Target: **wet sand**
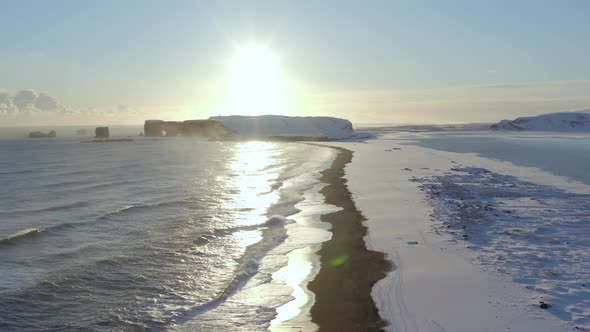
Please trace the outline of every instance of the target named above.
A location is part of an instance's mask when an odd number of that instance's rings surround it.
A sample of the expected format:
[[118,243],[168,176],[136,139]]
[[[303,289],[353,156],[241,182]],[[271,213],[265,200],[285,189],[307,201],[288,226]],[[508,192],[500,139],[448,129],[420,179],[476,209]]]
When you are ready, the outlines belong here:
[[329,184],[321,190],[327,204],[335,205],[343,209],[340,211],[323,215],[320,220],[331,224],[332,239],[323,243],[319,251],[321,266],[319,273],[308,285],[308,289],[315,294],[315,302],[311,309],[312,321],[320,326],[320,331],[381,331],[387,324],[380,316],[371,295],[372,286],[378,281],[386,276],[387,272],[391,270],[392,264],[385,258],[385,254],[367,249],[364,239],[368,229],[362,224],[366,219],[357,209],[352,199],[344,178],[344,168],[352,159],[353,155],[351,151],[341,148],[334,148],[340,151],[330,168],[322,172],[321,180]]

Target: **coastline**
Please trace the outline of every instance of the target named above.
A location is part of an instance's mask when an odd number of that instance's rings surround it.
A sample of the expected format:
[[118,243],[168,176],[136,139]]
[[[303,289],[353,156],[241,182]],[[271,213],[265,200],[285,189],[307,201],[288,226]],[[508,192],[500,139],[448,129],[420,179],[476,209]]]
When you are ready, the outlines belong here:
[[321,249],[317,252],[320,258],[321,267],[315,278],[308,284],[308,288],[315,296],[315,302],[310,310],[312,321],[318,325],[320,331],[381,331],[388,323],[379,316],[377,307],[371,295],[372,286],[387,275],[393,265],[385,258],[385,254],[367,248],[364,238],[367,233],[367,228],[363,223],[366,219],[356,207],[346,184],[345,166],[352,161],[353,151],[338,147],[326,146],[340,151],[332,163],[331,167],[321,172],[321,181],[328,184],[319,192],[325,197],[325,203],[341,208],[339,211],[322,215],[321,220],[331,225],[332,238],[321,245]]
[[[539,177],[539,173],[512,165],[471,155],[429,149],[410,144],[416,140],[413,135],[390,134],[364,144],[334,143],[328,144],[353,150],[355,158],[346,168],[347,185],[353,196],[356,206],[368,219],[365,223],[369,230],[365,240],[370,249],[384,252],[395,261],[396,270],[374,284],[372,295],[381,316],[391,324],[387,329],[398,331],[478,331],[483,327],[495,331],[517,330],[522,331],[561,331],[574,330],[563,318],[564,303],[555,299],[549,300],[554,306],[546,310],[539,307],[539,300],[547,301],[546,292],[538,287],[526,287],[495,268],[503,261],[496,262],[487,268],[475,262],[481,252],[469,242],[433,229],[433,207],[425,194],[412,179],[438,175],[456,174],[452,169],[460,165],[471,165],[488,169],[496,172],[518,176],[528,173],[528,177],[546,180],[545,176]],[[514,211],[507,216],[518,214]],[[578,327],[584,327],[580,321]]]

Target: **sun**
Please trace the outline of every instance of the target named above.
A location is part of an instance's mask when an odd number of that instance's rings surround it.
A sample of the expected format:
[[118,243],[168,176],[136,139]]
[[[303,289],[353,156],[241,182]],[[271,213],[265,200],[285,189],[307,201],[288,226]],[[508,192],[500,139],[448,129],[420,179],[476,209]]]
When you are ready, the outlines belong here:
[[249,115],[282,114],[286,112],[284,84],[280,74],[280,66],[279,57],[266,46],[258,44],[247,44],[236,48],[235,53],[229,63],[228,83],[225,98],[224,114]]

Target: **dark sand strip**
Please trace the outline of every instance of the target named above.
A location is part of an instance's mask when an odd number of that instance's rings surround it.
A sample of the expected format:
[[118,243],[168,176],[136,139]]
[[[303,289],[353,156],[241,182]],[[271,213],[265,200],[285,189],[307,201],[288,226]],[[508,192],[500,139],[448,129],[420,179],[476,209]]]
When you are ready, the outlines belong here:
[[341,148],[336,148],[339,152],[330,168],[322,172],[321,181],[329,184],[320,191],[325,197],[326,203],[344,208],[340,211],[324,215],[320,219],[332,225],[332,239],[323,243],[319,252],[321,265],[320,271],[314,280],[308,284],[308,289],[315,294],[315,302],[311,309],[312,321],[319,325],[321,331],[381,331],[387,323],[379,316],[376,306],[371,296],[372,286],[386,275],[392,268],[392,264],[386,259],[383,253],[366,249],[364,238],[368,229],[362,224],[366,219],[356,208],[346,184],[344,167],[352,160],[353,155],[352,151]]

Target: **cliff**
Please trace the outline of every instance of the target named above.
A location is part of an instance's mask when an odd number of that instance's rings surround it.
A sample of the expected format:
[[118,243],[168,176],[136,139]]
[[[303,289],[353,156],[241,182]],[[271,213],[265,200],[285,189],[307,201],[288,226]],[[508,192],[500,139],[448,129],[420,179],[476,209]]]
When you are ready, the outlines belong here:
[[218,121],[234,132],[237,137],[256,137],[260,138],[271,137],[293,137],[323,139],[342,139],[349,138],[355,135],[354,130],[350,121],[343,119],[331,117],[295,117],[272,115],[266,115],[262,116],[225,116],[211,117],[210,120]]
[[230,130],[224,126],[221,122],[209,120],[189,120],[180,122],[176,121],[146,120],[144,124],[144,130],[145,136],[157,137],[164,136],[199,136],[213,138],[218,138],[227,136],[231,134]]

